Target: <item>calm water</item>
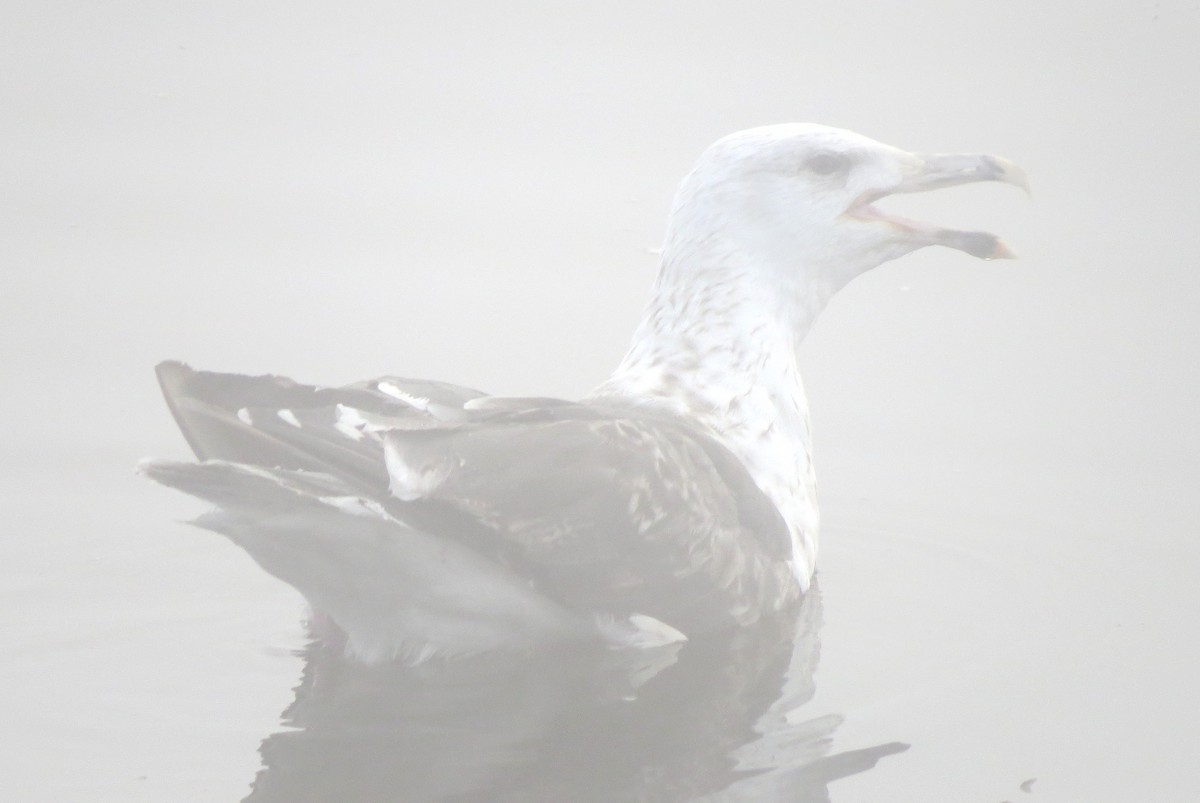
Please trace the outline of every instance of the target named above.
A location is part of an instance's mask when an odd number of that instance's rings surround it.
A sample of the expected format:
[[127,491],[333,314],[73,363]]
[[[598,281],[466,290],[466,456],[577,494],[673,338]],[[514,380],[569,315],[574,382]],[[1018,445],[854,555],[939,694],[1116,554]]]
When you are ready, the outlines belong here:
[[[10,0],[0,30],[1,143],[0,254],[0,799],[26,801],[184,801],[359,799],[761,799],[936,803],[1188,801],[1200,799],[1196,613],[1200,608],[1200,274],[1196,262],[1200,6],[1179,0],[1080,7],[1019,0],[993,7],[935,2],[723,6],[610,3],[585,9],[529,3],[415,6],[348,3],[304,10],[286,4],[51,4]],[[804,120],[843,126],[910,150],[999,152],[1029,171],[1035,198],[977,186],[885,202],[897,214],[1002,233],[1022,258],[999,266],[929,249],[859,278],[833,301],[804,347],[823,514],[818,591],[796,621],[659,656],[563,655],[460,664],[432,674],[346,667],[310,647],[300,600],[220,538],[173,522],[199,514],[196,503],[133,477],[139,457],[186,455],[150,375],[157,360],[336,384],[387,373],[438,378],[498,393],[581,397],[617,363],[642,308],[672,190],[705,144],[747,125]]]
[[[743,632],[731,641],[697,641],[658,653],[571,652],[462,662],[414,670],[350,666],[311,643],[303,628],[300,601],[218,537],[169,522],[196,512],[192,501],[137,481],[124,454],[101,455],[40,455],[29,472],[6,477],[5,506],[14,538],[5,539],[0,680],[5,696],[3,777],[7,795],[22,800],[795,800],[1014,800],[1057,800],[1184,799],[1194,780],[1188,759],[1196,734],[1191,627],[1164,615],[1198,597],[1170,553],[1138,571],[1158,575],[1154,588],[1135,593],[1117,555],[1068,558],[1068,542],[1117,545],[1108,532],[1033,520],[981,521],[954,514],[963,502],[828,499],[820,583],[793,619]],[[1122,762],[1108,762],[1118,741]]]

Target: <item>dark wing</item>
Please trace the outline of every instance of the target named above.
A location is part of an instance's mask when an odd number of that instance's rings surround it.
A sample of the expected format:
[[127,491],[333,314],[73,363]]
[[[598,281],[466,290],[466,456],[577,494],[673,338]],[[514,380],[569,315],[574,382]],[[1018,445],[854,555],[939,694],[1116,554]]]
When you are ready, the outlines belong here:
[[[340,388],[313,387],[276,377],[251,377],[195,371],[179,363],[165,363],[157,370],[169,406],[199,459],[260,467],[290,491],[311,487],[313,496],[352,495],[376,501],[391,519],[421,533],[450,540],[499,565],[506,575],[523,578],[532,590],[570,610],[624,618],[647,615],[686,632],[752,621],[785,605],[799,594],[788,560],[791,545],[782,518],[735,457],[710,435],[678,418],[601,402],[582,404],[550,399],[500,399],[454,385],[389,377]],[[158,464],[150,476],[226,507],[237,506],[241,521],[253,507],[254,490],[234,488],[246,477],[262,477],[223,466],[196,471],[189,481],[187,466]]]
[[195,370],[180,362],[164,362],[155,368],[166,402],[196,458],[331,473],[365,492],[382,493],[387,485],[380,440],[367,434],[373,428],[430,426],[463,417],[463,404],[486,395],[481,392],[445,383],[387,377],[338,388],[303,385],[285,377],[243,375]]
[[782,518],[733,455],[710,436],[678,419],[604,404],[561,404],[485,416],[480,420],[437,429],[393,431],[384,436],[395,514],[427,530],[468,539],[472,546],[531,579],[548,596],[576,609],[607,610],[618,616],[647,614],[684,631],[756,620],[762,613],[777,610],[797,594],[796,582],[788,562],[791,544]]

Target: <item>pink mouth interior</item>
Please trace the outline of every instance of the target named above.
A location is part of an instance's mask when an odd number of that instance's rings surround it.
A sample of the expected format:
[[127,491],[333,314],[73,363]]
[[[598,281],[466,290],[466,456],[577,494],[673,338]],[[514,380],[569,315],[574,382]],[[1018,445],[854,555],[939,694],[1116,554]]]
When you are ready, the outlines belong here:
[[930,231],[936,228],[931,225],[887,213],[870,203],[882,196],[878,195],[864,197],[849,208],[844,214],[865,221],[881,221],[910,232]]

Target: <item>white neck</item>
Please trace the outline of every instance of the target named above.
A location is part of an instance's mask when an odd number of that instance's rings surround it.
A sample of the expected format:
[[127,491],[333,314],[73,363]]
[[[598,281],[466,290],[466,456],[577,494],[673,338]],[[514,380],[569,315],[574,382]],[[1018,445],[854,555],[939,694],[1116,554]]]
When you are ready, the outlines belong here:
[[669,235],[660,272],[650,302],[627,355],[610,378],[594,393],[681,414],[710,428],[741,461],[759,487],[777,507],[790,530],[793,548],[793,568],[803,589],[807,587],[816,559],[818,520],[808,410],[796,358],[796,347],[837,287],[811,282],[802,270],[770,264],[740,249],[688,248]]

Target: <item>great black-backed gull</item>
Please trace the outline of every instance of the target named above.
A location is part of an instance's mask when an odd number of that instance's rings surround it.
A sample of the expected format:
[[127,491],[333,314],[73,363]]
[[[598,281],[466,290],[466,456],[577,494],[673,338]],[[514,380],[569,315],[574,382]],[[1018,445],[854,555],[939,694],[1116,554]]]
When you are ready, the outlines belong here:
[[818,525],[808,411],[797,365],[796,348],[832,295],[862,272],[926,245],[943,245],[986,259],[1012,256],[994,235],[930,226],[890,215],[873,204],[884,196],[993,179],[1025,187],[1024,175],[1010,162],[988,155],[911,154],[848,131],[806,123],[743,130],[712,144],[683,182],[674,201],[653,295],[626,357],[608,379],[583,401],[497,397],[445,383],[388,377],[339,388],[308,386],[284,378],[199,372],[172,361],[157,369],[170,408],[200,463],[145,461],[145,474],[217,505],[196,523],[228,536],[269,572],[294,586],[345,638],[347,652],[363,660],[423,660],[574,638],[648,646],[684,640],[689,634],[748,624],[785,609],[806,590],[815,567]]

